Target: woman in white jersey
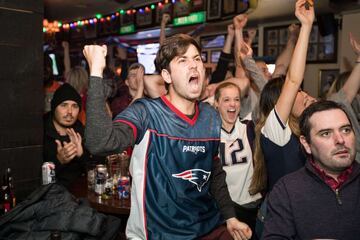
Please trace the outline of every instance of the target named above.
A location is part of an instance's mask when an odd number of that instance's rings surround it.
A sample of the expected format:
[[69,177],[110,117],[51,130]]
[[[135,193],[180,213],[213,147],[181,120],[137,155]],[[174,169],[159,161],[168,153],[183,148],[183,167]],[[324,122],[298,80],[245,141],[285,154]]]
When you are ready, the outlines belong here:
[[215,106],[218,110],[221,116],[222,121],[221,138],[219,153],[223,168],[226,172],[226,180],[228,187],[236,212],[236,217],[242,221],[248,224],[253,231],[255,226],[257,212],[262,196],[259,192],[250,194],[249,191],[251,184],[253,173],[253,157],[252,150],[253,140],[255,135],[253,122],[250,120],[241,121],[239,117],[240,107],[240,88],[232,82],[224,82],[218,86],[215,92]]

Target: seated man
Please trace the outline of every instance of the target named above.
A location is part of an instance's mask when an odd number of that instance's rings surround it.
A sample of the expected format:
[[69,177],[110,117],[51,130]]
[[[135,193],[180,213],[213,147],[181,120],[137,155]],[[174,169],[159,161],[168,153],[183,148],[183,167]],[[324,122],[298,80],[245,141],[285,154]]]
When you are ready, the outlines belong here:
[[78,115],[81,108],[81,97],[73,87],[66,83],[59,87],[56,91],[51,102],[51,111],[44,116],[44,145],[43,158],[44,162],[53,162],[55,165],[55,170],[57,182],[67,187],[82,173],[85,168],[85,161],[88,157],[88,154],[86,153],[82,143],[82,137],[84,133],[84,127],[78,119]]
[[309,106],[302,114],[300,124],[301,133],[300,141],[308,157],[305,167],[280,179],[275,185],[269,196],[268,203],[268,214],[265,222],[264,239],[358,239],[360,235],[359,225],[360,221],[360,167],[355,161],[355,136],[349,118],[343,108],[335,102],[327,101],[320,101]]

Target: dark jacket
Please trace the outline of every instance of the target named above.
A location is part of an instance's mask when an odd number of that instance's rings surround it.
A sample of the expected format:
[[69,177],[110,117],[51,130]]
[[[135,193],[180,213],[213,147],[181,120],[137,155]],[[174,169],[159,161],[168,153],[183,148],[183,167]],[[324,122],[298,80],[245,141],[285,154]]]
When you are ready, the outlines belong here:
[[268,205],[268,214],[265,221],[264,239],[339,239],[343,240],[352,239],[359,239],[360,233],[360,168],[358,164],[354,163],[353,170],[346,182],[336,191],[332,190],[320,177],[315,171],[308,161],[303,168],[280,179],[269,194]]
[[115,238],[121,223],[119,219],[99,213],[95,210],[73,197],[64,187],[58,184],[49,184],[41,187],[36,190],[25,200],[19,204],[8,213],[3,216],[0,220],[0,239],[7,239],[11,240],[24,239],[28,239],[45,240],[50,239],[51,232],[60,230],[62,239],[99,239],[106,240]]
[[80,158],[76,157],[73,160],[66,164],[61,164],[57,158],[57,146],[55,140],[57,139],[64,143],[64,141],[68,142],[70,141],[68,136],[60,136],[56,130],[52,120],[51,111],[44,116],[44,135],[43,162],[53,162],[55,165],[56,181],[61,184],[67,187],[78,177],[85,171],[85,164],[89,158],[89,154],[84,146],[84,128],[82,124],[79,120],[76,121],[72,128],[81,135],[84,154]]

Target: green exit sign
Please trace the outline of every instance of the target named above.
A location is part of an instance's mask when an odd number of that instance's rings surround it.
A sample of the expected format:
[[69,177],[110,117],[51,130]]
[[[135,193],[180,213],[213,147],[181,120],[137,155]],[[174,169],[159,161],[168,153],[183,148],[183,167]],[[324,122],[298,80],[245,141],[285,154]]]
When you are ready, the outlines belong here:
[[198,12],[192,13],[188,16],[176,18],[174,18],[173,25],[176,26],[186,25],[193,24],[201,23],[205,22],[205,11],[200,11],[202,12]]
[[135,32],[135,29],[134,24],[132,24],[130,25],[124,26],[120,28],[120,34],[124,34],[131,33]]

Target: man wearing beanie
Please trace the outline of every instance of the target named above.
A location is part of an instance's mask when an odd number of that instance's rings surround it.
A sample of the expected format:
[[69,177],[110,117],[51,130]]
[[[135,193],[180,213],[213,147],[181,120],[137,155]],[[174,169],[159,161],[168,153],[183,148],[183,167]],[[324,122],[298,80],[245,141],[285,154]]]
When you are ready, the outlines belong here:
[[81,109],[81,97],[71,85],[66,83],[59,87],[56,91],[51,102],[51,111],[44,116],[44,145],[43,158],[44,162],[53,162],[55,165],[56,178],[57,182],[68,188],[74,180],[81,175],[85,168],[85,163],[89,156],[83,145],[82,139],[84,135],[84,127],[78,119],[78,115]]

